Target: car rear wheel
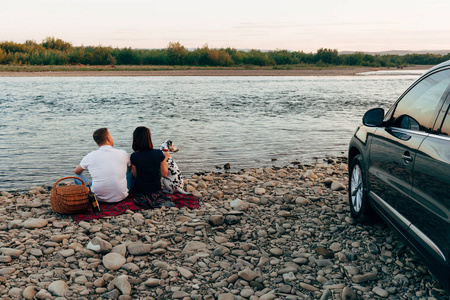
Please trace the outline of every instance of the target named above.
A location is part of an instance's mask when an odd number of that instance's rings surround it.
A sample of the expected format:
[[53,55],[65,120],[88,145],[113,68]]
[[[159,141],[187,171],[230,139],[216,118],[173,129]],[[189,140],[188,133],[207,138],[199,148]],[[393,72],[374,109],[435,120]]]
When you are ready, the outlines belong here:
[[352,218],[359,222],[369,222],[374,221],[375,214],[368,201],[367,193],[366,176],[366,171],[362,155],[358,155],[353,158],[350,166],[349,179],[349,204]]

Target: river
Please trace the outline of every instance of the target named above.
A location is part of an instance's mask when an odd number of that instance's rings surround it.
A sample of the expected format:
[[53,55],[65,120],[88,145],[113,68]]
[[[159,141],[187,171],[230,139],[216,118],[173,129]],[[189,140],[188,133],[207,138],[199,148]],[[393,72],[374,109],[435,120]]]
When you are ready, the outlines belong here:
[[94,77],[0,77],[0,190],[24,190],[37,185],[52,185],[57,178],[73,175],[73,170],[83,156],[97,147],[91,137],[94,130],[101,127],[108,127],[115,141],[115,147],[131,152],[132,131],[138,126],[147,126],[151,129],[154,145],[159,147],[166,139],[172,140],[180,150],[172,156],[185,176],[201,171],[213,171],[227,163],[231,163],[231,171],[253,167],[285,166],[295,161],[307,162],[328,157],[346,155],[348,142],[366,110],[376,107],[389,108],[401,94],[420,75],[410,73],[343,77]]

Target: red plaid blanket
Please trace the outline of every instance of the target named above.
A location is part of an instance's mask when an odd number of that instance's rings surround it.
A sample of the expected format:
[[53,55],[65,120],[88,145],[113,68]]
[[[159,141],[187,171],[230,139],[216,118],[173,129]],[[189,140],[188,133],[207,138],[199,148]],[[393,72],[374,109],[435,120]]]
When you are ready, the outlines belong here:
[[[145,208],[135,204],[131,195],[125,199],[119,202],[115,203],[107,203],[99,202],[100,207],[101,211],[99,213],[95,213],[90,210],[88,212],[77,214],[72,215],[74,221],[78,222],[90,220],[95,219],[99,219],[107,217],[115,216],[123,214],[127,210],[137,211]],[[199,198],[192,195],[191,194],[185,195],[181,193],[175,193],[173,194],[167,194],[164,196],[170,197],[172,201],[179,208],[183,207],[187,207],[193,209],[198,209],[200,205],[199,202]]]

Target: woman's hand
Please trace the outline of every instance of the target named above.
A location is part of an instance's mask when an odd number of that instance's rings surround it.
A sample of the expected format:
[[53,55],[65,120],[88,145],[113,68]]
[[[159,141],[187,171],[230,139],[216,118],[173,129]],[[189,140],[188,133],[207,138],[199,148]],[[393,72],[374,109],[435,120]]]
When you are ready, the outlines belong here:
[[167,151],[163,152],[163,153],[165,157],[165,161],[166,160],[171,157],[169,152]]

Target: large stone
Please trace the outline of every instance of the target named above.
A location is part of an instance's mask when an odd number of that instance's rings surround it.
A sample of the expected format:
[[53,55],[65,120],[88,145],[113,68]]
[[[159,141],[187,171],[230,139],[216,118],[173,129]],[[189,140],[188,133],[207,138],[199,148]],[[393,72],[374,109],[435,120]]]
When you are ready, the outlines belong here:
[[389,295],[389,293],[385,290],[380,287],[374,287],[372,291],[379,296],[383,298],[387,298]]
[[346,186],[341,183],[337,181],[333,181],[331,185],[331,190],[336,191],[344,190]]
[[51,237],[51,241],[56,242],[61,242],[66,239],[67,240],[72,236],[68,234],[64,234],[66,235],[55,235]]
[[344,300],[357,300],[358,298],[356,293],[352,288],[348,287],[344,287],[341,294],[341,298]]
[[298,205],[305,205],[309,203],[310,203],[310,201],[304,197],[300,196],[296,198],[295,203]]
[[22,293],[22,297],[26,299],[30,300],[34,298],[37,292],[37,287],[35,286],[29,286],[25,288]]
[[311,291],[318,291],[319,289],[309,284],[302,282],[300,282],[300,287],[302,287],[304,289]]
[[121,268],[126,262],[126,258],[121,255],[117,253],[109,253],[103,257],[103,264],[107,270],[117,270]]
[[154,278],[150,278],[145,282],[144,283],[145,285],[149,287],[155,287],[159,285],[160,285],[160,279]]
[[358,283],[363,283],[369,281],[375,280],[377,279],[377,275],[373,273],[365,273],[367,274],[360,275],[356,275],[352,277],[353,282]]
[[283,252],[280,248],[274,247],[276,248],[271,248],[270,251],[271,254],[275,256],[280,256],[284,253]]
[[62,250],[58,253],[60,254],[64,257],[66,258],[74,255],[75,251],[72,249],[65,249],[67,250]]
[[12,257],[7,255],[0,255],[0,263],[8,263],[12,261]]
[[238,199],[231,201],[230,204],[229,204],[231,208],[238,208],[244,204],[244,201],[240,200],[241,199]]
[[50,293],[46,290],[45,289],[41,289],[37,294],[36,292],[35,298],[40,299],[51,299],[53,298],[51,293]]
[[111,252],[113,253],[117,253],[125,257],[127,252],[127,248],[126,244],[122,244],[118,245],[112,248]]
[[172,299],[182,299],[186,297],[188,297],[191,295],[183,291],[175,291],[172,296]]
[[255,194],[257,195],[261,195],[265,194],[266,190],[263,188],[255,188]]
[[177,267],[178,272],[185,278],[189,280],[190,279],[194,276],[192,272],[191,272],[185,268],[181,267]]
[[234,295],[230,293],[223,293],[225,294],[221,294],[218,296],[218,300],[234,300]]
[[110,299],[118,299],[119,295],[120,295],[120,291],[118,289],[114,289],[110,291],[103,294],[102,295],[103,298]]
[[149,253],[152,247],[150,244],[136,243],[131,243],[133,244],[129,244],[127,247],[129,254],[136,256],[137,255],[144,255]]
[[48,291],[55,296],[58,296],[63,297],[68,290],[69,292],[69,288],[66,282],[62,280],[58,280],[51,283],[48,287]]
[[226,218],[222,215],[211,215],[209,219],[209,224],[213,225],[214,226],[218,226],[223,224],[225,219]]
[[155,249],[161,248],[166,249],[168,247],[169,243],[167,240],[160,240],[152,244],[152,248]]
[[254,280],[257,276],[258,277],[257,273],[249,269],[245,269],[242,271],[238,272],[238,276],[249,282],[250,281]]
[[1,268],[0,270],[0,274],[1,276],[6,275],[8,275],[13,273],[17,270],[16,269],[12,267],[7,267],[9,268]]
[[47,226],[48,222],[48,220],[44,219],[31,218],[22,223],[22,227],[29,229],[40,228]]
[[108,242],[98,237],[94,237],[89,243],[88,242],[87,249],[91,250],[97,253],[104,254],[108,253],[111,251],[112,247],[112,245]]
[[14,220],[8,223],[8,229],[16,229],[20,228],[20,227],[23,222],[23,221],[19,219],[15,219],[17,220]]
[[259,299],[260,300],[272,300],[278,297],[274,294],[272,293],[265,293],[267,294],[263,294]]
[[339,252],[342,248],[342,244],[340,243],[333,243],[330,245],[330,249],[335,252]]
[[314,249],[318,255],[321,255],[325,257],[326,258],[334,258],[335,255],[334,252],[329,249],[319,246],[318,247]]
[[36,257],[44,256],[43,255],[43,253],[41,249],[31,249],[30,252],[30,254]]
[[131,285],[128,280],[128,276],[126,275],[120,275],[122,276],[118,276],[116,280],[114,282],[114,286],[124,295],[130,295],[131,293]]
[[207,246],[205,243],[195,241],[191,241],[187,243],[183,250],[183,252],[188,252],[200,250],[206,250]]
[[0,248],[0,253],[5,254],[3,255],[9,256],[15,258],[16,258],[23,254],[23,250],[16,249],[10,248]]

